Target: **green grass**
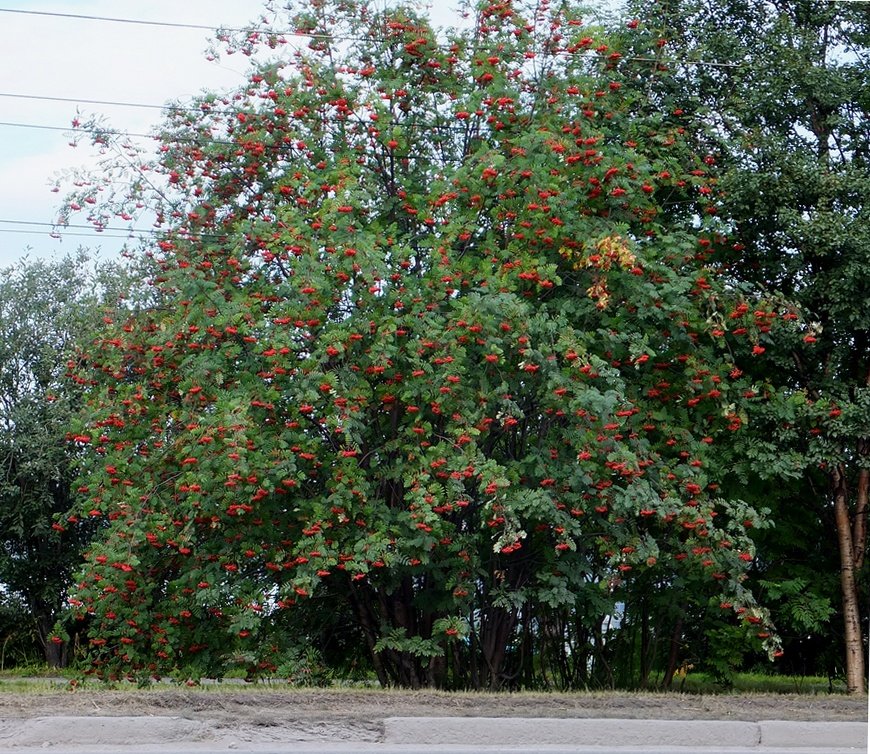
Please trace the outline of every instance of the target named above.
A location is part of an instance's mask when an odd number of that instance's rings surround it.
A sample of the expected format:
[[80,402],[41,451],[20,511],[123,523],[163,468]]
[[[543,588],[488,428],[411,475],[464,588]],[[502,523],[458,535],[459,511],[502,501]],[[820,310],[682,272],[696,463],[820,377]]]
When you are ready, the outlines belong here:
[[689,671],[684,678],[674,677],[671,690],[689,693],[747,693],[805,694],[810,695],[847,692],[844,680],[836,679],[830,684],[828,678],[820,676],[789,676],[744,672],[735,674],[730,685],[724,685],[713,676],[707,673]]
[[43,663],[33,663],[0,670],[0,680],[7,680],[21,678],[52,678],[63,677],[70,678],[75,677],[76,671],[70,668],[64,669],[52,668]]
[[[735,693],[740,694],[767,693],[779,694],[824,695],[830,693],[846,693],[845,681],[836,678],[831,685],[826,677],[816,676],[788,676],[746,672],[734,674],[731,685],[724,685],[711,675],[703,672],[689,670],[683,677],[675,676],[671,688],[672,692],[707,694]],[[45,665],[32,664],[21,667],[0,671],[0,693],[45,693],[67,688],[72,680],[79,688],[106,689],[106,685],[94,680],[82,680],[80,674],[74,669],[61,669],[50,668]],[[240,679],[229,673],[226,683],[209,683],[200,687],[211,691],[230,690],[237,692],[246,689],[262,689],[264,685],[285,686],[283,679],[265,680],[263,684],[252,684],[240,683]],[[369,683],[353,683],[337,680],[329,687],[335,690],[346,688],[368,688],[373,686]],[[136,688],[135,684],[121,683],[114,686],[129,690]],[[652,677],[650,687],[654,690],[658,679]],[[166,685],[176,685],[167,679]]]

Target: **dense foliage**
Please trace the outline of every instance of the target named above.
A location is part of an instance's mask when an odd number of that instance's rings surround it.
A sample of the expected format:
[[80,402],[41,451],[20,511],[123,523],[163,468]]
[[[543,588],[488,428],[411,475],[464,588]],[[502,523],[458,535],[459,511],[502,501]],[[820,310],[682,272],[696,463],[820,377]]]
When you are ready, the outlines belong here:
[[[725,0],[669,0],[634,5],[642,24],[665,40],[670,75],[646,77],[645,85],[659,101],[709,125],[691,136],[717,155],[722,169],[717,198],[735,244],[725,258],[731,277],[777,292],[805,312],[805,325],[788,337],[764,335],[765,354],[749,366],[770,399],[753,405],[748,430],[735,444],[737,483],[768,501],[778,527],[764,537],[764,586],[778,608],[780,620],[801,642],[809,631],[818,632],[836,615],[826,634],[844,660],[849,689],[857,692],[865,687],[866,624],[866,523],[870,485],[870,323],[867,306],[870,254],[867,212],[870,95],[867,57],[870,29],[867,3],[846,3]],[[793,651],[806,656],[810,649],[796,644]]]
[[[90,395],[81,426],[70,436],[83,455],[82,516],[101,525],[103,534],[90,548],[71,602],[79,618],[90,617],[93,666],[100,677],[221,674],[234,665],[296,677],[313,669],[307,643],[350,656],[359,640],[382,684],[489,687],[614,682],[604,622],[620,608],[640,616],[641,677],[650,671],[651,616],[658,636],[678,636],[687,609],[716,622],[736,613],[749,645],[778,651],[767,617],[741,583],[755,553],[747,530],[763,522],[745,502],[719,495],[720,443],[740,430],[756,393],[735,360],[764,354],[763,338],[798,316],[791,309],[726,285],[718,259],[725,245],[712,197],[714,158],[694,150],[682,110],[662,110],[630,91],[636,64],[570,9],[505,2],[477,6],[469,29],[437,36],[424,17],[402,8],[380,13],[363,3],[314,3],[292,17],[293,43],[268,29],[227,42],[258,60],[244,89],[171,112],[161,135],[162,148],[133,193],[93,210],[129,215],[143,205],[157,213],[163,236],[147,254],[157,264],[151,308],[134,316],[120,310],[70,374]],[[76,206],[93,205],[103,187],[85,184]],[[256,52],[262,44],[276,51],[266,62]]]
[[62,527],[55,518],[65,516],[74,501],[74,449],[66,442],[71,416],[77,411],[82,392],[63,382],[67,364],[89,341],[101,316],[99,309],[104,294],[114,300],[123,277],[114,269],[97,270],[82,254],[55,262],[27,261],[2,271],[0,282],[0,489],[0,594],[5,621],[4,650],[8,640],[26,656],[31,643],[39,645],[49,665],[64,665],[68,658],[67,645],[48,640],[61,614],[74,569],[80,564],[82,550],[93,530],[93,526]]

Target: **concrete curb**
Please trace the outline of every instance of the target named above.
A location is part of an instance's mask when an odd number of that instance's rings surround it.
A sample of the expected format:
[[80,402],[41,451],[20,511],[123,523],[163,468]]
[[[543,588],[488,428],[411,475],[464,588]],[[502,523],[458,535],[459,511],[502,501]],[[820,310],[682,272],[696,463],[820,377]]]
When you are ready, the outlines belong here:
[[636,747],[731,747],[754,748],[792,747],[827,747],[867,749],[867,724],[855,722],[813,722],[767,721],[758,722],[613,719],[487,718],[439,717],[435,718],[389,718],[385,720],[384,742],[388,744],[554,746],[576,744],[585,746]]
[[125,746],[156,743],[203,741],[213,739],[213,728],[209,723],[176,717],[53,716],[18,720],[0,720],[0,752],[7,746],[47,748],[53,746]]
[[[383,734],[370,738],[342,735],[339,740],[350,745],[353,741],[377,751],[378,746],[491,746],[514,747],[608,747],[612,748],[647,747],[685,751],[736,747],[762,751],[780,748],[805,748],[867,751],[867,724],[859,722],[742,721],[634,719],[415,717],[411,718],[388,718],[383,721]],[[0,719],[0,750],[83,746],[122,747],[140,747],[170,742],[195,744],[224,743],[236,737],[232,730],[220,727],[213,721],[164,716],[145,717],[77,716],[59,716],[25,719]],[[292,723],[285,728],[257,732],[244,725],[251,744],[295,740]],[[318,731],[323,735],[313,735],[307,730],[306,741],[335,742],[334,731]]]
[[815,722],[783,721],[762,721],[758,723],[761,736],[761,745],[769,747],[826,746],[852,747],[866,750],[868,743],[868,724],[856,722]]

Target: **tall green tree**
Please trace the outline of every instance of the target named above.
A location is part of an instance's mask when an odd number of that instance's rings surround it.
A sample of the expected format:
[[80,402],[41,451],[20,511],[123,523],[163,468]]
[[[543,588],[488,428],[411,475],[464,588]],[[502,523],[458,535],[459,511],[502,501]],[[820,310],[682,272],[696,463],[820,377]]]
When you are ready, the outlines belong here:
[[740,365],[750,371],[770,400],[757,403],[743,453],[756,476],[802,479],[801,506],[783,498],[776,514],[792,532],[812,518],[827,526],[827,540],[839,553],[840,598],[847,686],[853,693],[865,689],[866,619],[860,612],[865,601],[868,486],[870,479],[870,338],[870,237],[867,206],[870,184],[870,6],[866,3],[834,3],[815,0],[662,0],[654,4],[632,3],[631,10],[647,33],[660,41],[660,53],[638,78],[663,103],[709,125],[705,132],[693,131],[723,170],[715,196],[724,228],[734,243],[720,259],[734,279],[760,285],[797,305],[804,326],[790,338],[759,332],[763,357]]
[[[556,631],[595,627],[633,583],[645,579],[736,614],[755,646],[778,650],[764,611],[752,604],[742,582],[754,552],[747,532],[761,517],[738,499],[719,497],[711,447],[742,427],[735,406],[748,385],[716,334],[720,317],[754,321],[752,312],[720,284],[705,259],[717,233],[685,212],[665,215],[657,196],[707,188],[680,124],[668,112],[639,117],[633,96],[625,96],[622,53],[583,23],[573,8],[512,2],[478,3],[468,29],[437,36],[426,19],[406,7],[380,12],[366,3],[313,2],[276,21],[276,28],[293,28],[308,46],[286,52],[283,37],[267,28],[226,44],[255,55],[262,43],[279,50],[271,62],[255,64],[244,88],[172,111],[161,134],[162,148],[128,205],[95,210],[132,214],[143,203],[158,212],[164,232],[149,253],[156,262],[155,306],[133,318],[119,314],[85,355],[74,377],[93,387],[76,441],[83,455],[84,514],[105,524],[104,534],[90,549],[72,600],[78,613],[91,616],[94,669],[102,676],[222,673],[235,662],[255,670],[279,668],[294,650],[287,626],[320,597],[348,605],[383,684],[500,687],[516,678],[536,681],[530,643],[544,618]],[[107,195],[91,184],[83,198]]]
[[28,260],[3,270],[0,276],[0,480],[0,581],[3,598],[27,609],[19,618],[19,626],[31,626],[44,650],[46,661],[53,666],[63,666],[69,657],[65,641],[52,641],[54,625],[62,611],[74,569],[80,562],[85,542],[93,529],[55,520],[75,504],[73,448],[68,442],[71,419],[81,401],[81,388],[63,379],[70,362],[87,343],[102,316],[100,307],[107,284],[116,285],[115,275],[104,269],[102,283],[92,263],[84,253],[57,261]]

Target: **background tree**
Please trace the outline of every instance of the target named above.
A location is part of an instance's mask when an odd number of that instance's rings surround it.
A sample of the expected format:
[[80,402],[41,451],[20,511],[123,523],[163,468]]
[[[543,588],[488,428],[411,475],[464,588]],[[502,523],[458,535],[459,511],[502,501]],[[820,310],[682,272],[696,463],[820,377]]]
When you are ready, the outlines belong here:
[[[732,246],[722,258],[734,280],[750,281],[800,306],[803,330],[787,338],[760,333],[764,356],[754,360],[737,359],[769,397],[751,412],[751,432],[743,436],[740,485],[752,480],[774,503],[778,532],[764,537],[771,562],[780,562],[778,595],[815,592],[818,598],[802,606],[803,618],[818,626],[825,622],[826,604],[834,601],[842,631],[848,690],[861,691],[865,685],[866,617],[859,608],[866,603],[866,526],[868,498],[870,403],[870,321],[867,307],[870,242],[867,213],[870,86],[868,63],[870,12],[866,3],[827,3],[814,0],[751,2],[744,0],[665,0],[655,3],[630,3],[630,10],[662,48],[637,80],[662,103],[709,127],[691,132],[722,166],[716,197]],[[814,523],[830,549],[839,552],[839,560],[815,576],[788,565],[787,552],[800,553],[789,537]],[[840,595],[825,592],[829,570],[839,573]],[[758,481],[758,477],[801,480],[775,489]]]
[[[164,230],[155,247],[154,306],[132,318],[119,311],[72,375],[92,388],[76,442],[83,455],[84,515],[105,525],[79,576],[72,605],[93,620],[92,659],[99,676],[222,673],[235,664],[254,672],[280,669],[299,655],[293,636],[310,637],[318,598],[346,604],[382,684],[489,687],[547,684],[534,660],[543,647],[560,685],[578,685],[587,680],[590,639],[600,666],[606,665],[601,621],[638,586],[736,614],[753,647],[778,650],[766,617],[741,584],[754,552],[746,530],[762,522],[753,508],[718,493],[714,446],[742,427],[734,407],[748,385],[718,336],[718,320],[755,321],[742,296],[725,291],[706,258],[721,240],[712,226],[686,212],[663,213],[659,195],[710,192],[702,158],[686,146],[683,122],[664,111],[641,116],[625,89],[621,53],[584,26],[572,8],[506,2],[475,5],[470,29],[438,37],[425,18],[406,8],[377,12],[367,4],[316,2],[275,24],[309,40],[307,48],[284,52],[284,38],[269,29],[224,43],[256,57],[261,41],[279,52],[254,66],[246,87],[225,96],[210,95],[169,115],[143,191],[94,211],[131,214],[142,203],[157,212]],[[777,321],[773,304],[756,298],[753,309]],[[87,184],[76,204],[108,195]]]
[[67,512],[75,502],[73,448],[67,441],[71,418],[80,405],[81,389],[64,380],[68,362],[89,340],[102,316],[100,307],[107,285],[117,291],[120,273],[113,267],[97,269],[84,253],[57,261],[28,260],[2,271],[0,278],[0,459],[0,581],[3,601],[18,612],[16,631],[34,632],[50,666],[64,666],[68,659],[67,643],[49,640],[71,584],[72,571],[81,560],[84,545],[94,528],[56,522],[56,517]]

